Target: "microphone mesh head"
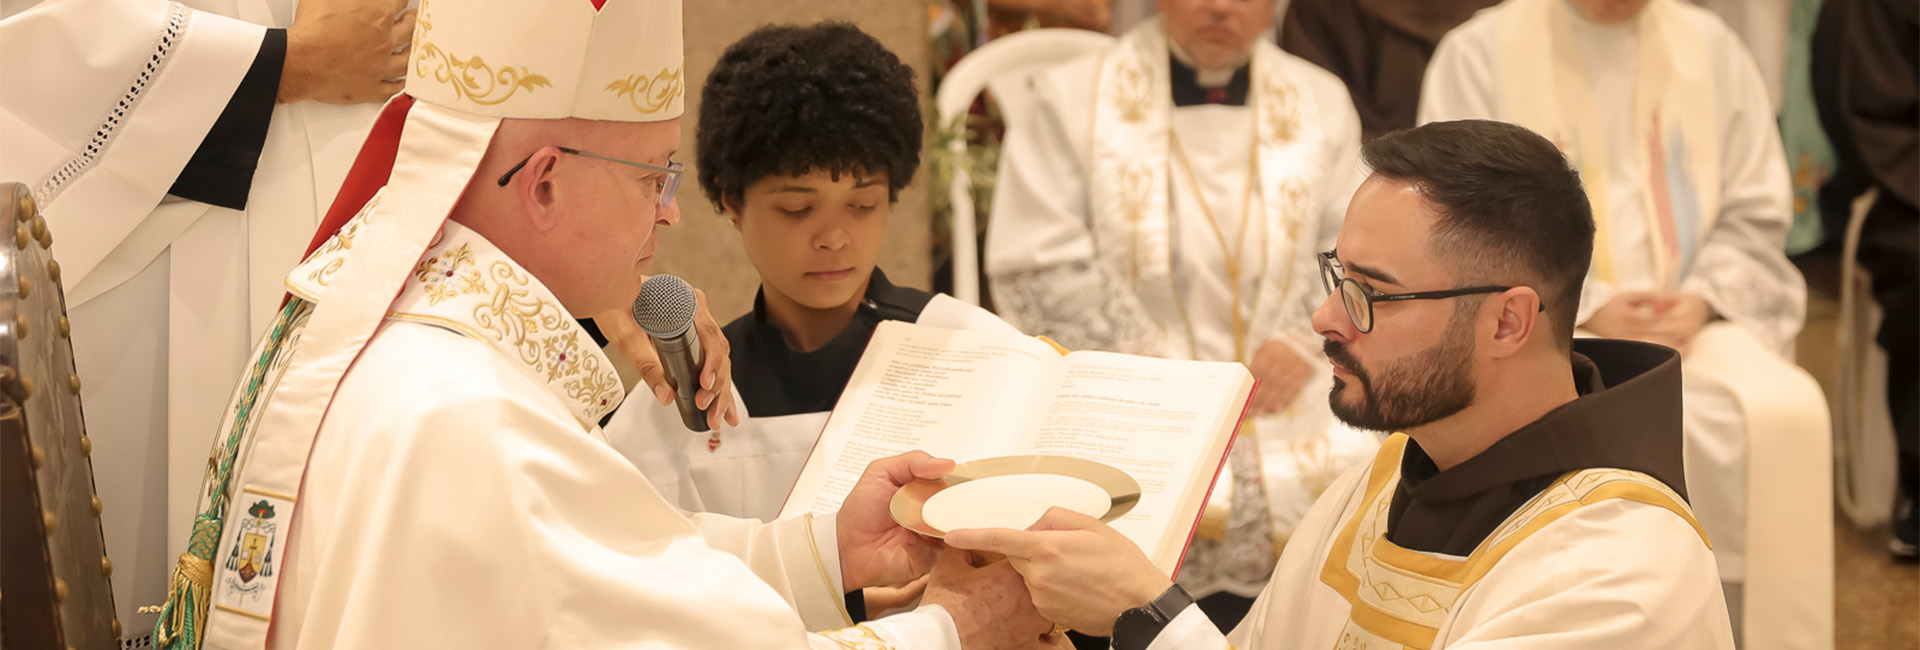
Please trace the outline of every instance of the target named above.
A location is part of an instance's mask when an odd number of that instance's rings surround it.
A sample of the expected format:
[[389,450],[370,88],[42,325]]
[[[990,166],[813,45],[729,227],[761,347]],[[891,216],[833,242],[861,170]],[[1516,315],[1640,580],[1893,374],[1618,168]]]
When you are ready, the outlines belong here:
[[650,277],[644,284],[632,307],[632,315],[640,327],[656,338],[664,339],[678,336],[692,327],[697,307],[697,297],[692,287],[681,278],[667,273]]

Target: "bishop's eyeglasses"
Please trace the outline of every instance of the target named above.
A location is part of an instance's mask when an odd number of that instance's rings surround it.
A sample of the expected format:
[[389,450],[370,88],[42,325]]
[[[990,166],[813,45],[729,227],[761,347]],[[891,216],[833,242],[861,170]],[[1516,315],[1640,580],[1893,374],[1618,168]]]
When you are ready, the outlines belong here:
[[[1468,295],[1503,292],[1515,288],[1511,286],[1482,286],[1443,290],[1394,294],[1379,293],[1366,288],[1357,281],[1345,276],[1343,267],[1332,250],[1318,254],[1318,261],[1324,288],[1331,294],[1337,291],[1341,298],[1344,308],[1358,331],[1362,333],[1369,333],[1373,327],[1374,303],[1382,302],[1444,299]],[[1540,310],[1544,311],[1545,306],[1541,303]]]
[[[615,158],[564,147],[555,147],[562,153],[580,156],[622,164],[646,170],[665,174],[656,187],[658,199],[657,207],[664,208],[671,204],[681,178],[685,166],[679,162],[670,162],[665,167]],[[512,176],[530,162],[532,154],[512,167],[498,179],[497,184],[503,187],[507,185]]]

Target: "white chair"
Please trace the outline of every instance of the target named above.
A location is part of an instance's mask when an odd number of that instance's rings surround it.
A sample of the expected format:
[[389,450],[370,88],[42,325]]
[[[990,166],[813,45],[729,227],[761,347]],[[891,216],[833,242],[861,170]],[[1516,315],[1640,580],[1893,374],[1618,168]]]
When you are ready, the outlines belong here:
[[[1032,107],[1033,93],[1029,82],[1035,73],[1066,61],[1110,47],[1115,39],[1105,34],[1075,29],[1037,29],[1012,34],[992,41],[964,56],[945,76],[935,100],[938,125],[951,124],[967,112],[981,91],[990,90],[1009,126]],[[952,264],[954,297],[970,304],[979,304],[977,233],[972,195],[972,180],[966,164],[956,164],[948,190],[952,214],[953,260]],[[950,138],[948,148],[955,160],[966,160],[966,137]]]

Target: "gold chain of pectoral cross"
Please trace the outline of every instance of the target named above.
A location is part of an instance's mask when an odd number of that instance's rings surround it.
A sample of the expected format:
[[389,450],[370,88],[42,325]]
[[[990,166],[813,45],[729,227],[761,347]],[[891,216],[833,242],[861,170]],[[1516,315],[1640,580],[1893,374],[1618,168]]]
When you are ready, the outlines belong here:
[[[1252,201],[1259,178],[1259,153],[1256,139],[1249,156],[1249,169],[1244,193],[1239,231],[1232,242],[1228,241],[1204,195],[1193,168],[1176,133],[1169,129],[1171,146],[1199,206],[1223,252],[1225,268],[1229,281],[1231,308],[1231,330],[1236,362],[1247,362],[1246,331],[1247,325],[1241,298],[1241,246],[1237,245],[1245,241],[1247,230],[1252,219]],[[1197,356],[1197,339],[1185,303],[1176,296],[1176,303],[1187,326],[1190,348]]]

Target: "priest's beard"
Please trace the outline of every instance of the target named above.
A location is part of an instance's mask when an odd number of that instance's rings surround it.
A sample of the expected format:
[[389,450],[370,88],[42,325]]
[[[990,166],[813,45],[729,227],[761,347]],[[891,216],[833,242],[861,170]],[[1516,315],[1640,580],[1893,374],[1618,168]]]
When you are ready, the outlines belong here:
[[1361,366],[1340,343],[1328,339],[1323,346],[1325,354],[1350,372],[1358,384],[1359,400],[1342,399],[1349,387],[1346,378],[1336,376],[1329,394],[1330,409],[1340,420],[1355,428],[1383,432],[1405,431],[1451,416],[1472,404],[1476,394],[1468,369],[1471,349],[1470,319],[1456,313],[1447,327],[1440,342],[1417,354],[1373,371]]

